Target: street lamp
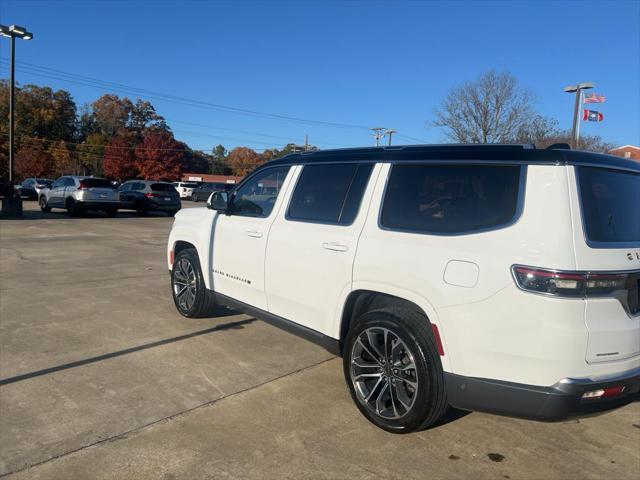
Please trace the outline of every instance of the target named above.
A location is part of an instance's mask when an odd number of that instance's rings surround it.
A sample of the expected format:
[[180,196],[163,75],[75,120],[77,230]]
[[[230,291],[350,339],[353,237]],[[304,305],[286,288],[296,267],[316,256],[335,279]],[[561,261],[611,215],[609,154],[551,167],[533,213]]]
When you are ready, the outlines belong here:
[[21,215],[20,198],[16,196],[13,185],[14,178],[14,125],[15,103],[15,39],[18,38],[25,40],[32,40],[33,34],[23,27],[15,25],[8,26],[0,25],[0,35],[10,38],[10,90],[9,113],[10,120],[9,133],[9,195],[6,195],[3,204],[3,210],[5,214],[12,215]]
[[572,148],[578,148],[579,136],[579,114],[580,106],[582,102],[582,91],[585,90],[590,89],[595,87],[595,84],[588,82],[584,82],[576,85],[564,87],[564,91],[568,93],[575,93],[576,97],[574,111],[573,124],[571,137],[572,141]]

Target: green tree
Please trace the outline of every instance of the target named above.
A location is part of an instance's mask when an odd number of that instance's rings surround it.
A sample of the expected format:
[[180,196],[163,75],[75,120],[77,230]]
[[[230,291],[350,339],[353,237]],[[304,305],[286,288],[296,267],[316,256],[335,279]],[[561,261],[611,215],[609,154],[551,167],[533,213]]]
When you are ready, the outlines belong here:
[[117,95],[107,94],[102,96],[92,103],[92,110],[93,122],[95,122],[95,130],[108,138],[114,137],[120,131],[130,126],[130,116],[134,107],[131,101],[127,98],[120,99]]

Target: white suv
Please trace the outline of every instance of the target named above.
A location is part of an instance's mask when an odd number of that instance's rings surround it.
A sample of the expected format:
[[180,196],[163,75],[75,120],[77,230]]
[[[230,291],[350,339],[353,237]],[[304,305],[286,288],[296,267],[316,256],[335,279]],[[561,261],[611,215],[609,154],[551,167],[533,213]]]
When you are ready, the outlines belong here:
[[215,303],[243,311],[320,344],[343,357],[345,377],[355,404],[370,421],[391,432],[408,432],[436,424],[449,405],[466,410],[477,410],[541,420],[554,420],[618,406],[637,397],[640,384],[640,163],[631,160],[570,150],[562,144],[542,151],[530,146],[467,146],[447,145],[332,150],[290,155],[259,167],[231,193],[214,193],[206,207],[179,211],[167,244],[174,302],[182,316],[206,316]]
[[119,193],[108,180],[102,178],[81,176],[63,176],[54,181],[50,188],[45,188],[40,191],[38,201],[42,212],[50,212],[52,208],[66,209],[70,216],[81,216],[89,210],[102,210],[110,217],[117,216],[120,200]]
[[194,182],[173,182],[173,185],[178,193],[181,199],[191,199],[192,194],[194,189],[198,187],[198,183]]

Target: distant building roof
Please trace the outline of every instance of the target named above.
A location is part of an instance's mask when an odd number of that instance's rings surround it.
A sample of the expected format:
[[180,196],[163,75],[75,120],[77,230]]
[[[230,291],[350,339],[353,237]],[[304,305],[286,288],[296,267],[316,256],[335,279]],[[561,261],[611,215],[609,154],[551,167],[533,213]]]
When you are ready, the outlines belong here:
[[640,147],[631,145],[624,145],[610,150],[608,153],[621,157],[626,158],[632,159],[640,161]]

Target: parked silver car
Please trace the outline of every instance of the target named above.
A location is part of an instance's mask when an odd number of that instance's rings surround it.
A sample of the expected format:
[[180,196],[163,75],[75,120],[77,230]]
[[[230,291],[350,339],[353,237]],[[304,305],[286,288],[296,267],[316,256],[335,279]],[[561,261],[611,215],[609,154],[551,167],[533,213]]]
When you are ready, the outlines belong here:
[[62,176],[55,181],[50,188],[46,188],[41,191],[39,198],[39,204],[42,212],[49,212],[53,208],[66,209],[70,216],[79,216],[89,210],[101,210],[111,217],[116,216],[119,205],[119,193],[108,180],[101,178],[81,176]]

